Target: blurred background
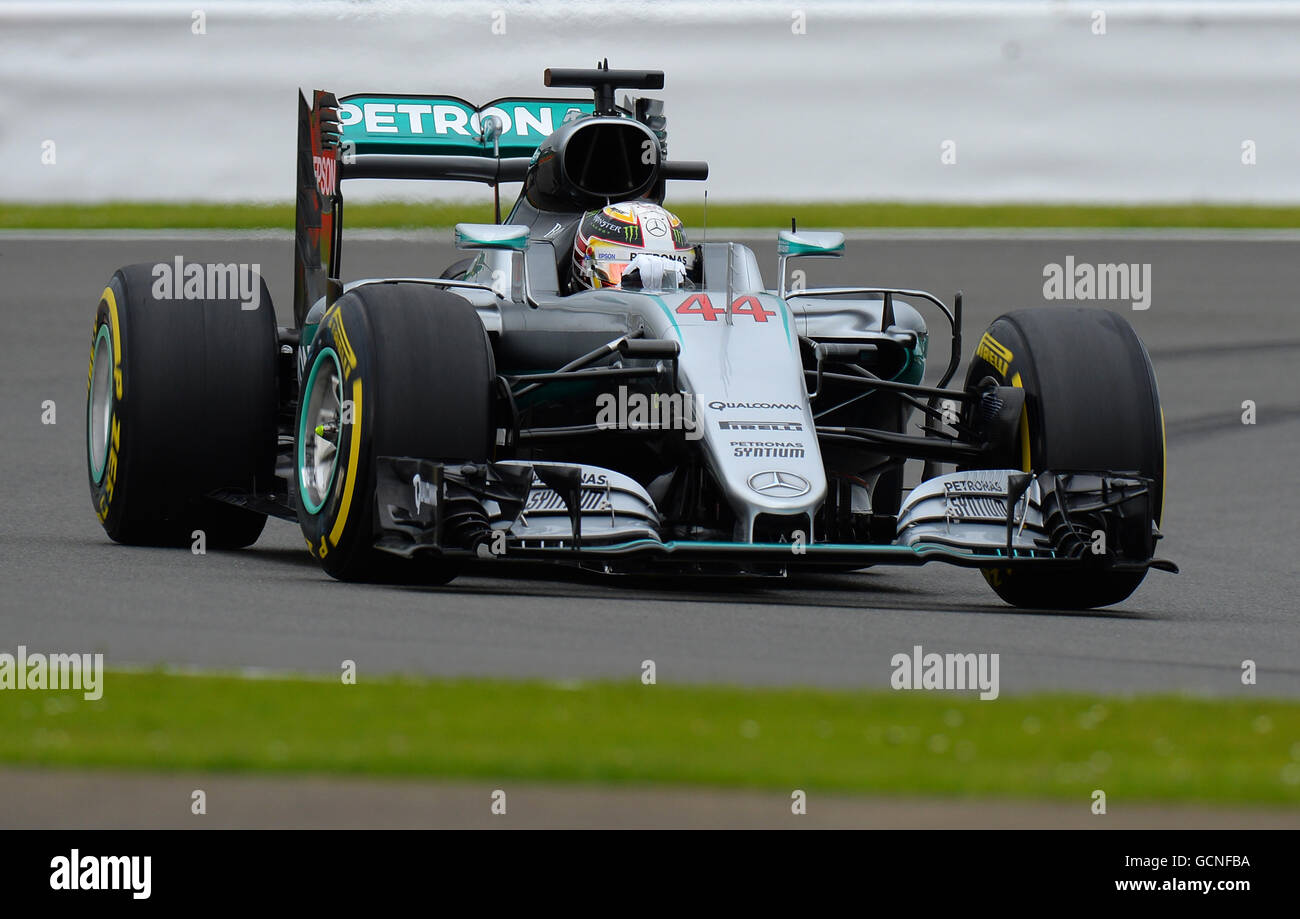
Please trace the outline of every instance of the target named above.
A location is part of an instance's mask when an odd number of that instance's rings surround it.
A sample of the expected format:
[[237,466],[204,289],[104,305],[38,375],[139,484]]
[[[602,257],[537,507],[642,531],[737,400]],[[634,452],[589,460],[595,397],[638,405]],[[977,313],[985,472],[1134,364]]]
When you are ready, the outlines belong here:
[[[284,200],[290,197],[296,90],[446,92],[480,104],[504,95],[548,94],[540,79],[545,66],[590,66],[606,56],[614,67],[664,69],[671,155],[711,161],[711,200],[819,200],[1167,202],[1172,201],[1290,202],[1300,200],[1300,171],[1286,166],[1300,154],[1300,71],[1294,65],[1300,6],[1275,2],[867,2],[745,2],[538,0],[534,2],[216,2],[44,0],[0,3],[0,103],[8,115],[0,126],[0,199],[29,201],[131,199]],[[396,186],[374,181],[351,193],[357,197],[482,195],[482,189]],[[58,170],[41,165],[42,142],[57,142]],[[1242,145],[1253,141],[1254,165],[1244,169]]]

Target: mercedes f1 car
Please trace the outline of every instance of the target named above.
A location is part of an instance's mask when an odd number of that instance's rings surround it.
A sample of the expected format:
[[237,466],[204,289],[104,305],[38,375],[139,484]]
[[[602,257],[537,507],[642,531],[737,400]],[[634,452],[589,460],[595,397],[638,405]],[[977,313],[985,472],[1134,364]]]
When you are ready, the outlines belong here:
[[[109,537],[123,543],[244,547],[257,540],[268,515],[298,522],[311,555],[336,579],[448,581],[471,559],[544,560],[606,571],[750,574],[939,562],[981,570],[997,595],[1018,607],[1089,608],[1125,600],[1152,568],[1177,569],[1154,555],[1164,499],[1165,447],[1156,379],[1145,348],[1125,318],[1105,310],[1057,308],[1009,311],[980,336],[960,387],[951,385],[962,353],[961,294],[949,305],[928,291],[874,287],[789,288],[789,260],[842,256],[843,233],[780,230],[778,282],[766,285],[752,249],[732,241],[689,241],[675,223],[668,254],[642,254],[611,275],[599,261],[616,253],[574,246],[592,214],[630,244],[666,228],[631,205],[662,205],[668,182],[706,179],[708,164],[669,159],[662,102],[616,91],[663,88],[662,72],[610,70],[546,70],[546,86],[590,89],[592,98],[510,98],[481,107],[449,95],[300,96],[292,327],[278,327],[265,284],[242,298],[221,281],[235,266],[207,265],[166,280],[148,263],[118,269],[100,298],[91,345],[87,414],[89,482],[95,509]],[[517,201],[495,224],[458,224],[455,244],[469,256],[436,276],[343,280],[344,180],[367,178],[523,182]],[[930,337],[923,310],[946,324],[952,355],[935,386],[923,382]],[[924,463],[919,485],[904,488],[908,460]]]

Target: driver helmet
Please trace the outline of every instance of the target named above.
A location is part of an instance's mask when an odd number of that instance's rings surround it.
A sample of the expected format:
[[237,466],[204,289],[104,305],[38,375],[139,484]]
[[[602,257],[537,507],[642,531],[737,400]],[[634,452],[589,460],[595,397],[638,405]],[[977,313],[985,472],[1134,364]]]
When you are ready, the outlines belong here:
[[[607,206],[584,213],[575,235],[573,258],[574,289],[601,289],[622,287],[624,273],[635,270],[640,276],[654,271],[655,277],[672,275],[680,279],[685,277],[694,265],[696,251],[688,245],[683,225],[676,216],[659,205],[645,201],[631,201]],[[638,256],[655,256],[648,259]]]

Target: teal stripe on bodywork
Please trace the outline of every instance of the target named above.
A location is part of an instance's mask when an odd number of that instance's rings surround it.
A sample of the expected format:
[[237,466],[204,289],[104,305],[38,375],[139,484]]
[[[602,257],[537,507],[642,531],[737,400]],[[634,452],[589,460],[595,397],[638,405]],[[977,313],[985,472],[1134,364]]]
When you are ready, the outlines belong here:
[[657,303],[669,320],[679,341],[684,341],[678,324],[673,313],[668,307],[661,297],[654,295],[649,295],[653,301]]
[[787,342],[793,346],[790,330],[789,315],[790,310],[788,305],[784,299],[780,297],[775,297],[781,308],[780,311],[786,336],[787,336]]
[[[930,553],[937,553],[959,557],[976,557],[976,553],[963,551],[950,546],[927,543],[919,543],[909,546],[890,544],[863,544],[813,543],[803,546],[806,553],[816,555],[826,552],[849,551],[904,555],[920,555]],[[609,550],[626,550],[638,548],[661,548],[671,551],[697,549],[730,548],[772,549],[790,550],[791,543],[741,543],[737,542],[674,540],[663,542],[650,539],[638,539],[626,542],[591,547],[590,554],[597,555]]]
[[892,380],[914,384],[919,384],[924,376],[928,346],[928,338],[921,338],[915,348],[907,351],[907,360],[903,367]]
[[[899,372],[895,374],[891,381],[900,381],[904,376],[912,365],[913,361],[913,351],[909,349],[906,353],[906,360]],[[905,380],[905,382],[916,382],[912,380]]]
[[[996,554],[990,557],[940,544],[926,543],[917,543],[911,546],[891,544],[860,544],[814,543],[803,546],[804,554],[818,555],[830,552],[853,551],[866,553],[921,556],[935,554],[959,558],[979,558],[988,557],[990,561],[1005,557],[1000,550],[994,550]],[[639,539],[628,542],[592,547],[591,555],[601,555],[603,550],[628,550],[638,548],[662,548],[671,552],[678,550],[726,548],[779,549],[785,551],[791,548],[791,543],[742,543],[734,542],[677,540],[662,542],[650,539]],[[1051,551],[1046,557],[1056,558],[1056,551]]]
[[[662,543],[664,547],[673,549],[706,548],[745,547],[790,549],[791,543],[746,543],[715,541],[686,541],[676,540]],[[824,550],[852,550],[891,551],[901,553],[914,553],[915,547],[888,544],[849,544],[816,543],[806,544],[803,548],[811,551]],[[641,543],[654,544],[652,540],[640,540]],[[634,545],[637,543],[627,543],[626,545]]]

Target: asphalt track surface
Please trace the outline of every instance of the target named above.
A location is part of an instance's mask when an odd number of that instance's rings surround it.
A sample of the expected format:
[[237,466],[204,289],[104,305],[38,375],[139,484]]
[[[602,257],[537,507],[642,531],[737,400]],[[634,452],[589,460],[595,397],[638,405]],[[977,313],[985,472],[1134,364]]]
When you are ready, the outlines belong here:
[[[49,770],[0,767],[0,828],[85,829],[371,828],[402,829],[614,828],[639,829],[761,828],[778,829],[869,828],[877,829],[1014,828],[1065,829],[1300,829],[1300,811],[1265,808],[1155,805],[1124,802],[1104,815],[1093,815],[1086,803],[1001,800],[965,800],[896,797],[887,799],[811,792],[805,814],[792,815],[789,792],[728,789],[532,784],[512,780],[441,782],[353,777]],[[207,814],[195,816],[190,809],[194,789],[206,792]],[[489,803],[495,790],[506,791],[506,814],[493,814]]]
[[[999,652],[1002,692],[1052,689],[1300,696],[1295,459],[1300,433],[1295,365],[1300,353],[1295,264],[1300,238],[1269,236],[1006,234],[878,235],[852,240],[846,260],[819,263],[811,281],[929,288],[947,299],[959,287],[966,292],[966,357],[985,326],[1005,308],[1043,307],[1043,266],[1071,255],[1079,262],[1151,263],[1153,298],[1146,312],[1111,302],[1132,320],[1153,354],[1168,424],[1167,510],[1160,553],[1182,566],[1181,575],[1154,572],[1126,603],[1098,612],[1016,611],[1002,604],[976,572],[936,565],[774,581],[609,579],[561,570],[488,567],[440,588],[355,586],[333,582],[306,555],[296,525],[274,521],[251,551],[207,553],[120,547],[109,542],[92,512],[86,483],[83,422],[89,337],[96,299],[117,265],[175,258],[260,263],[285,325],[291,292],[291,247],[286,235],[212,237],[159,234],[0,236],[0,342],[3,349],[3,473],[0,477],[0,650],[103,651],[109,666],[164,664],[337,673],[342,659],[356,660],[359,671],[572,679],[636,677],[644,660],[656,660],[658,681],[886,688],[892,655],[921,644],[927,651]],[[346,277],[435,274],[456,257],[447,231],[418,238],[363,238],[345,243]],[[766,272],[774,270],[774,245],[767,239],[753,243]],[[1239,674],[1246,658],[1258,665],[1258,685],[1243,687]],[[941,367],[947,354],[937,327],[931,364]],[[1257,424],[1242,424],[1242,401],[1257,403]],[[57,424],[42,424],[43,401],[56,401]]]

